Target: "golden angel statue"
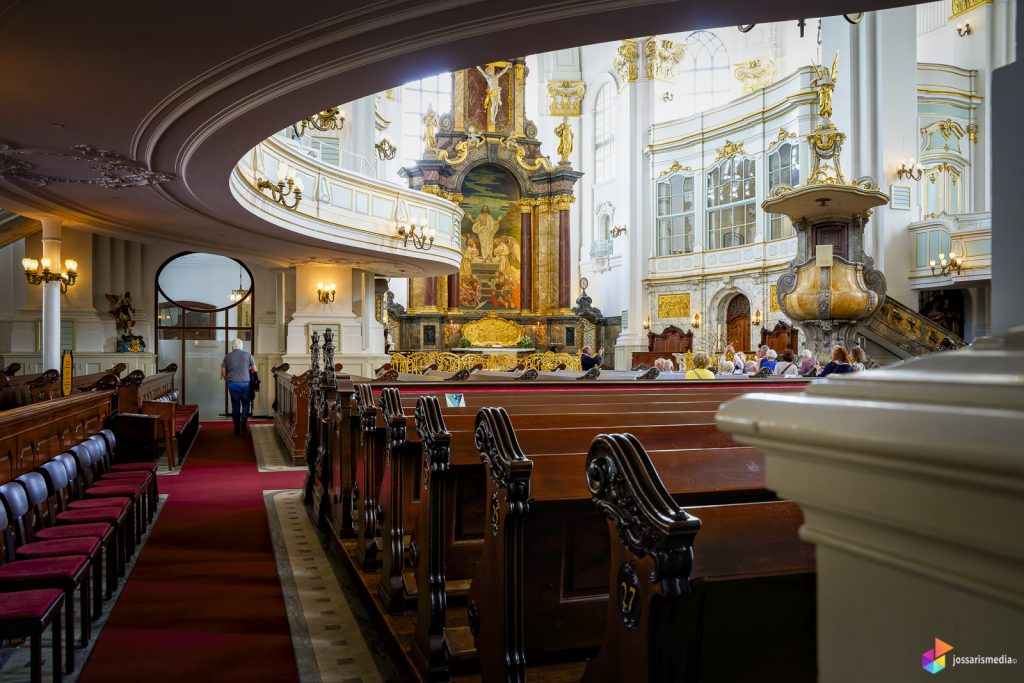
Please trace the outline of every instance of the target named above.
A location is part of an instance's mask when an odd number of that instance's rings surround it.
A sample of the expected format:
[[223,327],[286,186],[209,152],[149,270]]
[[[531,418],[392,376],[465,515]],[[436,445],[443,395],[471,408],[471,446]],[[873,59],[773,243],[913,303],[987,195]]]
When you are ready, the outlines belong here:
[[812,63],[812,65],[815,70],[817,77],[813,83],[818,91],[819,111],[819,116],[826,119],[830,118],[832,114],[832,94],[835,88],[838,77],[838,66],[839,54],[837,50],[831,70]]
[[429,107],[422,120],[424,125],[424,131],[423,136],[424,146],[426,150],[437,150],[436,136],[435,132],[438,125],[438,119],[432,108],[433,107]]
[[569,163],[569,158],[573,149],[573,132],[566,116],[562,123],[555,128],[554,132],[558,136],[559,140],[557,151],[560,157],[561,163]]
[[483,77],[486,83],[486,90],[484,100],[484,107],[487,113],[488,129],[494,130],[498,113],[501,105],[501,92],[500,79],[512,66],[507,64],[499,73],[496,66],[488,65],[486,69],[479,66],[476,67]]

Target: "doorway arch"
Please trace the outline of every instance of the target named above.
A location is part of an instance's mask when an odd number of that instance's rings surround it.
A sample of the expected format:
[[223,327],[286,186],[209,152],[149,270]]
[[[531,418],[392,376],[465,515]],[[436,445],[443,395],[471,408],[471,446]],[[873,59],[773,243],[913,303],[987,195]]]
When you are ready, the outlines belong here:
[[726,326],[727,330],[726,341],[732,344],[737,351],[751,351],[751,342],[750,338],[751,328],[751,315],[749,299],[743,293],[737,293],[726,303]]

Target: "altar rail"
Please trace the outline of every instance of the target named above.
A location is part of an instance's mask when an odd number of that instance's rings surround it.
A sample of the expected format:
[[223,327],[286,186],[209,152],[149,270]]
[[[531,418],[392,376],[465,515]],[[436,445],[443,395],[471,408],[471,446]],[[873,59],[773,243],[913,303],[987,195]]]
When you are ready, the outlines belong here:
[[485,370],[509,371],[521,364],[527,369],[534,369],[538,371],[554,371],[560,369],[575,371],[582,370],[580,356],[566,353],[543,352],[533,353],[520,357],[507,353],[481,354],[457,354],[449,352],[412,352],[410,353],[393,353],[390,357],[391,366],[398,372],[409,374],[423,374],[429,369],[452,373],[465,369],[469,371],[480,365]]

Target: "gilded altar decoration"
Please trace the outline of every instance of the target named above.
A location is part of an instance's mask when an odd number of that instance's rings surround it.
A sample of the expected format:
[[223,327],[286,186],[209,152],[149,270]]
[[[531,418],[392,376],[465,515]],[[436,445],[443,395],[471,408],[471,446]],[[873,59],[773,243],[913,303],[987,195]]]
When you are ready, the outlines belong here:
[[762,58],[739,63],[734,66],[734,76],[741,84],[742,95],[746,95],[769,86],[775,81],[776,73],[776,65],[774,60],[770,58]]
[[438,124],[438,118],[432,108],[428,109],[422,120],[424,129],[423,136],[424,149],[428,151],[437,151],[436,131]]
[[461,204],[464,198],[461,193],[451,192],[443,189],[439,186],[435,185],[424,185],[421,189],[423,192],[434,195],[457,204]]
[[636,40],[632,39],[624,39],[617,49],[616,56],[613,60],[613,68],[618,76],[620,90],[625,84],[634,82],[638,79],[639,73],[639,60],[640,54]]
[[563,80],[559,81],[548,81],[547,90],[549,98],[549,111],[551,116],[576,117],[581,116],[581,107],[586,88],[585,82],[578,80]]
[[567,118],[563,118],[562,123],[556,127],[554,131],[559,140],[559,144],[557,150],[561,163],[566,164],[570,164],[570,158],[573,148],[573,136],[572,129]]
[[500,80],[511,68],[511,64],[506,64],[499,72],[497,64],[489,64],[483,68],[476,66],[477,71],[483,76],[486,83],[483,105],[487,115],[487,131],[495,131],[498,113],[502,104],[502,91]]
[[949,19],[954,19],[980,6],[987,4],[991,4],[993,0],[951,0],[951,14]]
[[657,38],[657,36],[653,36],[646,39],[644,47],[645,51],[646,69],[647,78],[651,80],[673,81],[675,77],[675,69],[682,59],[684,54],[684,44],[678,44],[671,40]]
[[501,348],[514,347],[525,335],[525,329],[513,321],[498,317],[496,313],[491,313],[487,317],[467,323],[462,327],[462,336],[468,339],[475,348],[497,347]]
[[769,302],[769,313],[776,313],[781,311],[778,300],[777,284],[774,283],[770,285]]
[[722,160],[745,154],[743,147],[744,143],[742,142],[735,143],[729,140],[726,140],[725,144],[717,150],[717,153],[715,161],[716,164]]
[[688,318],[690,314],[690,293],[681,293],[679,294],[662,294],[658,296],[658,316],[660,319],[673,318]]
[[816,64],[812,64],[817,77],[813,84],[818,91],[819,116],[824,119],[830,119],[833,113],[832,102],[832,95],[836,86],[838,75],[838,66],[839,54],[837,49],[831,70]]
[[541,352],[519,357],[506,353],[484,354],[457,354],[449,352],[390,353],[390,364],[397,372],[405,374],[424,374],[435,366],[436,371],[444,373],[479,370],[507,372],[521,364],[524,368],[545,372],[552,372],[561,370],[580,372],[581,368],[580,356],[566,353]]
[[677,172],[683,172],[690,173],[694,170],[688,166],[682,166],[676,159],[670,166],[670,167],[662,171],[659,175],[659,179]]
[[543,169],[549,171],[554,170],[555,167],[546,156],[538,156],[531,160],[526,159],[527,149],[517,141],[523,136],[517,134],[500,139],[500,145],[511,152],[515,154],[516,163],[525,170],[532,171]]

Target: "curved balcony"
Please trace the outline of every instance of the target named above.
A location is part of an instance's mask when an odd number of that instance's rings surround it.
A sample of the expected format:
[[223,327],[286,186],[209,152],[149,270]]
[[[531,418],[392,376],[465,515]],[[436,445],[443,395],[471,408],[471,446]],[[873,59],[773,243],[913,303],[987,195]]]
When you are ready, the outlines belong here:
[[[327,262],[351,265],[380,274],[406,277],[438,275],[456,272],[461,259],[460,228],[463,210],[450,201],[406,187],[321,162],[290,141],[277,136],[262,141],[239,161],[231,176],[230,188],[235,199],[246,209],[264,220],[308,238],[329,242],[352,256],[326,257]],[[302,189],[302,199],[293,209],[273,201],[268,191],[258,189],[260,179],[276,180],[284,164],[293,172]],[[437,233],[430,250],[416,249],[411,240],[406,247],[395,235],[396,224],[423,221]]]
[[[966,214],[940,215],[934,218],[912,223],[908,226],[912,244],[910,280],[912,289],[936,289],[991,281],[991,212]],[[962,271],[943,275],[932,272],[929,262],[938,260],[940,253],[957,252],[963,259]]]

